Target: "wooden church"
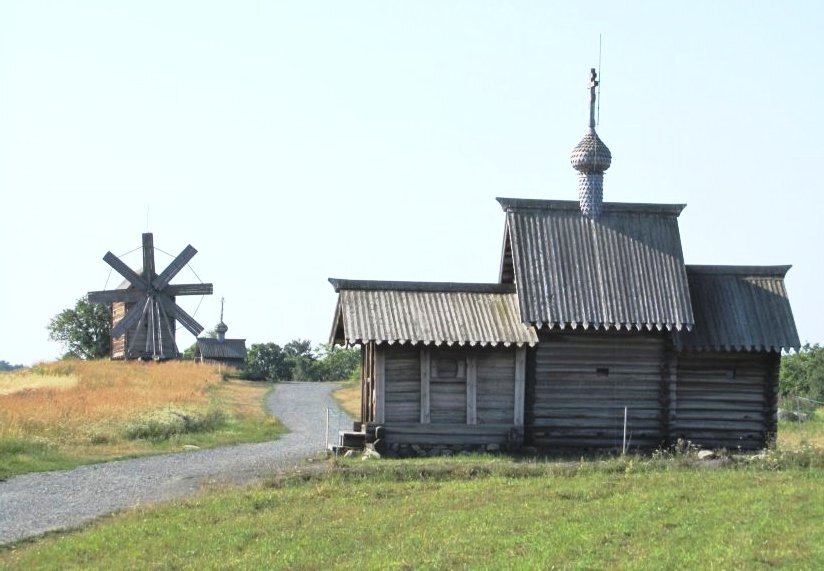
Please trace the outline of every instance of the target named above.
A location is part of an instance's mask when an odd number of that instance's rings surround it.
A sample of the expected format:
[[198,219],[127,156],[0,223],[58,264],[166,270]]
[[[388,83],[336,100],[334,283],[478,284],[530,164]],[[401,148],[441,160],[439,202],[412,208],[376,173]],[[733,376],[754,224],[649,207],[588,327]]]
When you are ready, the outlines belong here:
[[197,337],[196,342],[194,356],[196,362],[222,365],[240,369],[244,368],[247,352],[245,339],[231,339],[226,337],[229,328],[223,320],[224,300],[222,297],[221,304],[220,322],[214,328],[215,337]]
[[596,76],[592,69],[589,130],[572,152],[572,166],[579,171],[579,201],[498,198],[506,219],[498,284],[391,282],[329,279],[338,295],[330,343],[362,345],[362,411],[355,429],[380,450],[403,455],[426,449],[517,449],[525,444],[546,451],[619,448],[650,449],[686,440],[705,447],[752,450],[764,447],[775,437],[780,351],[800,347],[783,279],[790,266],[705,266],[684,264],[678,222],[684,204],[603,203],[603,173],[611,164],[611,153],[595,132],[594,111]]

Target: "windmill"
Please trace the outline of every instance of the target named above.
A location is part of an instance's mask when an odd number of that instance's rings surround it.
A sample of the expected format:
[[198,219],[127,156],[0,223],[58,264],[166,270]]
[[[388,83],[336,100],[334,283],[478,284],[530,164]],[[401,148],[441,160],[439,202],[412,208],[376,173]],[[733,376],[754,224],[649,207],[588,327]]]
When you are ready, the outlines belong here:
[[204,295],[213,293],[213,285],[209,283],[171,285],[170,281],[184,268],[198,251],[189,244],[159,275],[155,270],[153,233],[143,233],[142,238],[143,269],[140,273],[134,271],[110,251],[102,258],[128,282],[128,287],[110,290],[88,292],[88,300],[92,303],[112,304],[112,357],[119,358],[169,359],[179,357],[175,339],[175,320],[196,337],[204,329],[195,319],[176,304],[175,297],[181,295]]

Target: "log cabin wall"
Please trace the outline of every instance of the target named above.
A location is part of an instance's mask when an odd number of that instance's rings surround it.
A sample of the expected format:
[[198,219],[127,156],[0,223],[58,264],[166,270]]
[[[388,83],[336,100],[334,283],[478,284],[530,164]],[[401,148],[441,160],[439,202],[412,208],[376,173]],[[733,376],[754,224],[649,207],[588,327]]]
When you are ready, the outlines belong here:
[[[127,343],[128,331],[123,335],[111,339],[111,358],[116,359],[124,359]],[[111,306],[111,310],[112,328],[123,319],[130,306],[123,302],[114,302]]]
[[384,352],[385,358],[385,413],[384,420],[387,425],[395,423],[418,423],[420,419],[420,392],[421,388],[420,371],[420,348],[411,346],[381,346],[377,349]]
[[740,352],[709,352],[681,353],[678,357],[675,409],[672,437],[687,440],[703,447],[752,450],[764,447],[775,437],[776,424],[779,354],[772,352]]
[[444,348],[424,346],[379,346],[377,350],[384,353],[385,362],[385,440],[388,445],[410,444],[429,446],[481,447],[491,445],[513,445],[513,434],[520,434],[523,428],[515,423],[518,418],[523,419],[523,412],[517,413],[515,409],[517,401],[523,406],[523,395],[518,399],[517,372],[518,352],[525,353],[526,349],[498,347],[494,348]]
[[515,348],[501,348],[495,351],[479,351],[477,357],[477,424],[512,424],[515,401]]
[[527,376],[526,439],[529,444],[547,449],[622,448],[624,407],[628,414],[627,430],[629,446],[633,448],[655,448],[662,444],[666,436],[667,400],[664,381],[666,336],[661,333],[584,331],[578,332],[565,331],[543,333],[537,347],[531,351]]
[[374,386],[375,358],[375,342],[369,342],[363,345],[361,352],[361,415],[360,419],[361,423],[367,423],[374,422],[374,413],[375,395]]
[[[144,316],[121,336],[112,339],[111,350],[112,359],[137,358],[152,358],[151,339],[147,349],[147,339],[150,333],[148,319]],[[174,331],[177,322],[169,317],[170,329],[164,325],[161,329],[162,352],[166,358],[176,358],[178,354]],[[133,303],[119,302],[114,302],[111,307],[112,317],[112,328],[118,323],[134,305]],[[174,296],[170,300],[175,301]]]

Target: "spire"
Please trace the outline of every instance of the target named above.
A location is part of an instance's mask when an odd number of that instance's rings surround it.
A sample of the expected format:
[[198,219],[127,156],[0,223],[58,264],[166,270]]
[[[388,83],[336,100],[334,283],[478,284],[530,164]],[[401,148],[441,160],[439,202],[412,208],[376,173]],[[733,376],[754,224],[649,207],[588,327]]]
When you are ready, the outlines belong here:
[[216,331],[218,341],[222,344],[225,340],[225,334],[229,329],[223,321],[224,305],[225,298],[221,298],[221,306],[220,321],[215,328],[215,333]]
[[595,68],[591,68],[591,74],[589,87],[590,93],[590,105],[589,128],[584,137],[572,151],[571,164],[579,173],[579,200],[582,214],[591,218],[596,218],[601,214],[603,199],[603,172],[609,168],[611,161],[611,154],[608,148],[600,139],[595,130],[595,114],[596,88],[599,84]]

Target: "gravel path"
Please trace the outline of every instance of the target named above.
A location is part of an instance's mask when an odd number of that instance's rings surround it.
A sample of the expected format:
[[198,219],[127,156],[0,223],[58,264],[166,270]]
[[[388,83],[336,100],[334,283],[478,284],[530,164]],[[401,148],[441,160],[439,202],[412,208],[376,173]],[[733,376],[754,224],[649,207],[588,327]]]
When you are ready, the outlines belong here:
[[323,451],[325,443],[325,408],[338,409],[330,393],[339,385],[326,383],[279,383],[269,396],[267,402],[270,412],[291,430],[276,441],[178,453],[85,466],[66,471],[36,473],[14,477],[0,484],[0,545],[58,529],[74,527],[97,517],[128,507],[183,497],[194,493],[204,485],[213,483],[244,484],[298,464],[301,460]]

